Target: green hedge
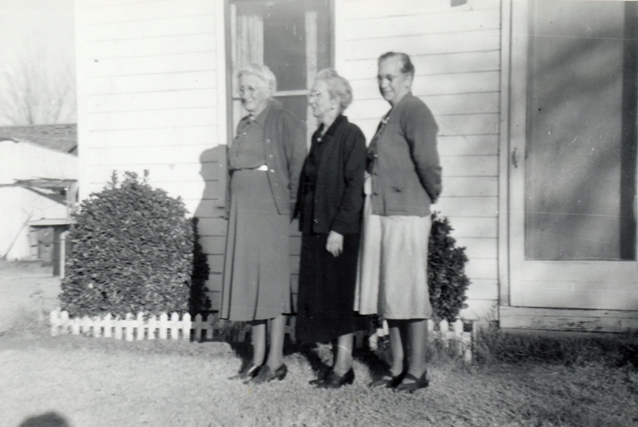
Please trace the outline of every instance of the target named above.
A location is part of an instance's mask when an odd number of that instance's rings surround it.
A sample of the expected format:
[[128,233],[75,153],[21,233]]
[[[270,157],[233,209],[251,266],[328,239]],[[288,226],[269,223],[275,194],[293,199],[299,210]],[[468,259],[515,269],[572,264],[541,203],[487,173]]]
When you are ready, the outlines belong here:
[[204,283],[208,275],[208,267],[196,237],[196,222],[187,218],[187,211],[182,201],[168,196],[164,190],[152,188],[149,184],[134,173],[126,172],[122,184],[118,185],[117,176],[114,171],[111,181],[101,192],[95,193],[82,203],[75,217],[76,223],[71,230],[72,249],[66,265],[61,296],[62,309],[67,310],[71,316],[96,315],[108,313],[121,316],[127,313],[146,312],[150,313],[173,312],[194,314],[207,308],[210,304],[204,293],[205,289]]
[[457,247],[455,239],[449,234],[453,229],[446,217],[441,217],[436,213],[432,213],[432,227],[429,240],[428,269],[428,277],[430,297],[433,308],[435,320],[445,319],[451,322],[456,321],[461,310],[466,307],[466,292],[470,283],[465,273],[465,265],[468,260],[463,247]]

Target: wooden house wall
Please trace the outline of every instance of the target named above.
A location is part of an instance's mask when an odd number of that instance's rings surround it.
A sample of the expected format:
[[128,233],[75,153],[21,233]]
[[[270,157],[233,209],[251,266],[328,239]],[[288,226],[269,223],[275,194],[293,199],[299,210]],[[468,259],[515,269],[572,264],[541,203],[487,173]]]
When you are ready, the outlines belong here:
[[[183,198],[190,212],[200,217],[200,235],[212,272],[209,282],[215,307],[219,299],[226,222],[221,218],[225,183],[223,148],[229,137],[227,103],[224,1],[207,0],[84,0],[76,2],[76,28],[77,50],[81,198],[104,187],[113,170],[149,172],[149,182]],[[459,245],[465,246],[470,260],[466,270],[472,282],[469,292],[469,307],[462,315],[472,318],[495,318],[498,295],[498,170],[501,10],[499,0],[470,0],[456,7],[451,0],[395,0],[391,1],[335,0],[335,67],[352,82],[355,100],[346,114],[363,129],[369,139],[388,106],[380,97],[376,83],[376,57],[387,50],[405,51],[413,57],[417,72],[412,91],[430,106],[440,127],[439,146],[444,173],[444,193],[435,208],[450,219]],[[296,267],[297,256],[294,252],[290,262]]]
[[361,127],[369,140],[372,136],[381,117],[390,107],[379,95],[376,80],[376,57],[387,51],[402,51],[410,54],[417,70],[412,91],[430,107],[440,128],[438,143],[443,169],[443,194],[434,209],[450,219],[458,243],[465,248],[470,261],[465,270],[472,282],[468,292],[469,306],[462,314],[466,318],[494,319],[497,315],[498,295],[498,174],[499,128],[501,7],[499,0],[469,0],[464,4],[453,6],[451,0],[397,0],[371,3],[367,0],[336,1],[336,68],[353,84],[354,102],[346,113],[350,119]]
[[81,0],[76,2],[76,39],[78,78],[78,131],[81,172],[81,197],[102,189],[114,170],[136,172],[142,176],[147,170],[150,184],[165,189],[171,196],[181,196],[190,212],[200,218],[199,231],[204,249],[209,256],[212,288],[219,290],[223,246],[218,236],[226,228],[220,219],[225,175],[219,171],[224,150],[215,148],[227,142],[226,71],[224,28],[224,2],[209,0]]

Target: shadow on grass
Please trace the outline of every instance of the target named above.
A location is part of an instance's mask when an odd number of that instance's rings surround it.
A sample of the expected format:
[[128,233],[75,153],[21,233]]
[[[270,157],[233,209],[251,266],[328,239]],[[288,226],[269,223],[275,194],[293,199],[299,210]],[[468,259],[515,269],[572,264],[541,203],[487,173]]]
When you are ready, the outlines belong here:
[[21,423],[18,427],[70,427],[70,425],[65,418],[58,414],[54,412],[48,412],[41,415],[30,417]]

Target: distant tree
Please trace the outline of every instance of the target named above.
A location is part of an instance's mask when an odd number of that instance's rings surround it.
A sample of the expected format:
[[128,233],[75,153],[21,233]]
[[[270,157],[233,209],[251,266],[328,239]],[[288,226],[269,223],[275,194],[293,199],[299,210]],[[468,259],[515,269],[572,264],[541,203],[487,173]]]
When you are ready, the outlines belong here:
[[65,123],[72,123],[76,121],[75,76],[74,69],[69,61],[58,58],[54,62],[44,49],[27,48],[23,52],[22,58],[16,66],[7,66],[4,70],[0,70],[0,121],[10,125],[27,125]]

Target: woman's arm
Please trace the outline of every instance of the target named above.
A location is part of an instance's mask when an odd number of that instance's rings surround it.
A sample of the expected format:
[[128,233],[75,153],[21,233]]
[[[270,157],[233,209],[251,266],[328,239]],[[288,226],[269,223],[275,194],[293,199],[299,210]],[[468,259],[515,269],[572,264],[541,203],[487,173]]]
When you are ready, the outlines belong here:
[[335,217],[331,226],[331,230],[341,234],[346,234],[352,229],[352,225],[360,222],[364,199],[363,190],[364,175],[366,163],[366,150],[365,137],[358,127],[352,126],[347,133],[343,142],[343,161],[342,165],[345,184],[345,188],[339,209]]
[[412,159],[414,163],[416,172],[419,177],[421,183],[431,199],[432,203],[436,202],[442,190],[442,170],[440,163],[437,147],[437,138],[438,127],[430,110],[422,102],[411,106],[407,111],[404,119],[403,128],[409,145],[411,149]]

